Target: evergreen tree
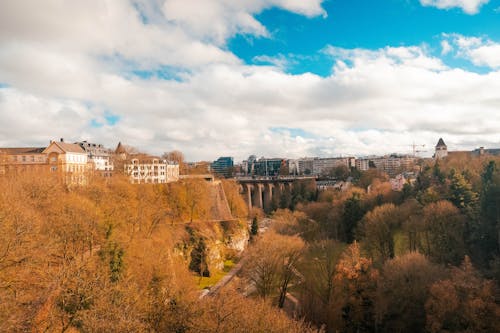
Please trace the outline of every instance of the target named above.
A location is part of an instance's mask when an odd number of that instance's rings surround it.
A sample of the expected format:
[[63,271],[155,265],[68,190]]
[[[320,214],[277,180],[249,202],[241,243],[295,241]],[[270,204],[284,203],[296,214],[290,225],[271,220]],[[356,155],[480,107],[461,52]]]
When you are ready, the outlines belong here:
[[471,217],[474,213],[475,208],[477,201],[477,193],[474,192],[471,185],[462,174],[458,173],[453,168],[450,173],[450,178],[451,182],[449,190],[450,196],[450,201],[465,214]]
[[361,199],[359,193],[353,193],[351,198],[346,201],[344,205],[344,209],[342,217],[342,227],[344,235],[344,240],[351,244],[354,239],[354,231],[358,223],[362,218],[364,214],[364,211],[361,205]]
[[477,251],[475,259],[479,261],[481,265],[484,265],[494,257],[500,254],[499,234],[500,206],[500,174],[495,163],[492,160],[485,168],[482,175],[482,190],[480,198],[480,215],[479,220],[472,231],[474,246]]
[[251,228],[251,235],[254,236],[258,234],[258,228],[259,228],[258,224],[258,220],[256,216],[255,216],[252,221]]

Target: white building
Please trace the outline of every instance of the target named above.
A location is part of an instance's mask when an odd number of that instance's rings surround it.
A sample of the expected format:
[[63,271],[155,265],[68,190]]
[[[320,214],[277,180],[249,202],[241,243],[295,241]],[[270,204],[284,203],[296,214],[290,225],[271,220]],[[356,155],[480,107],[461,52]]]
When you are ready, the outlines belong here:
[[156,157],[147,156],[141,155],[143,156],[136,156],[131,158],[129,162],[124,165],[124,170],[126,174],[130,176],[130,181],[135,184],[146,183],[166,183],[178,181],[179,177],[179,165],[165,160],[161,160]]
[[89,143],[88,141],[76,142],[88,155],[88,159],[92,164],[95,171],[96,171],[104,177],[111,177],[114,169],[114,166],[111,157],[110,151],[104,148],[102,144]]
[[364,171],[369,170],[369,159],[356,159],[355,163],[356,169],[361,170],[359,171]]

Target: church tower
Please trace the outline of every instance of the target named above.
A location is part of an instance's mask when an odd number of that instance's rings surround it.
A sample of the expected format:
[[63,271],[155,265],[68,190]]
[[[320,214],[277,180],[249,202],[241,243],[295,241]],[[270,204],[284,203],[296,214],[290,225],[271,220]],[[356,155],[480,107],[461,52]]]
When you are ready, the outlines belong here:
[[436,159],[441,159],[447,156],[448,154],[447,147],[442,138],[440,138],[435,148],[435,152],[434,157]]

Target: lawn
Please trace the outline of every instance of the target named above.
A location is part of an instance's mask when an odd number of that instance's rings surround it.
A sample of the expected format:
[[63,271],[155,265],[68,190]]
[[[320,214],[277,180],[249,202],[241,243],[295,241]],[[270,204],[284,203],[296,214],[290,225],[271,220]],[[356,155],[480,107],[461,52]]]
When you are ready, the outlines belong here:
[[235,264],[236,263],[232,260],[226,260],[224,263],[224,267],[222,271],[216,271],[209,277],[204,277],[194,276],[194,278],[199,289],[205,289],[209,288],[214,285],[224,277],[232,268]]

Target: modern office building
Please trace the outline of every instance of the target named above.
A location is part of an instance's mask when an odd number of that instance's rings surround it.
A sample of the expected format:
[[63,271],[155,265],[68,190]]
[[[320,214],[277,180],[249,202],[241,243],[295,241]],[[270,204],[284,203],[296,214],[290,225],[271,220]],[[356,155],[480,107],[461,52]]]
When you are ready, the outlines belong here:
[[221,176],[228,177],[232,176],[234,165],[233,157],[219,157],[217,160],[212,163],[211,163],[210,167],[211,171]]

